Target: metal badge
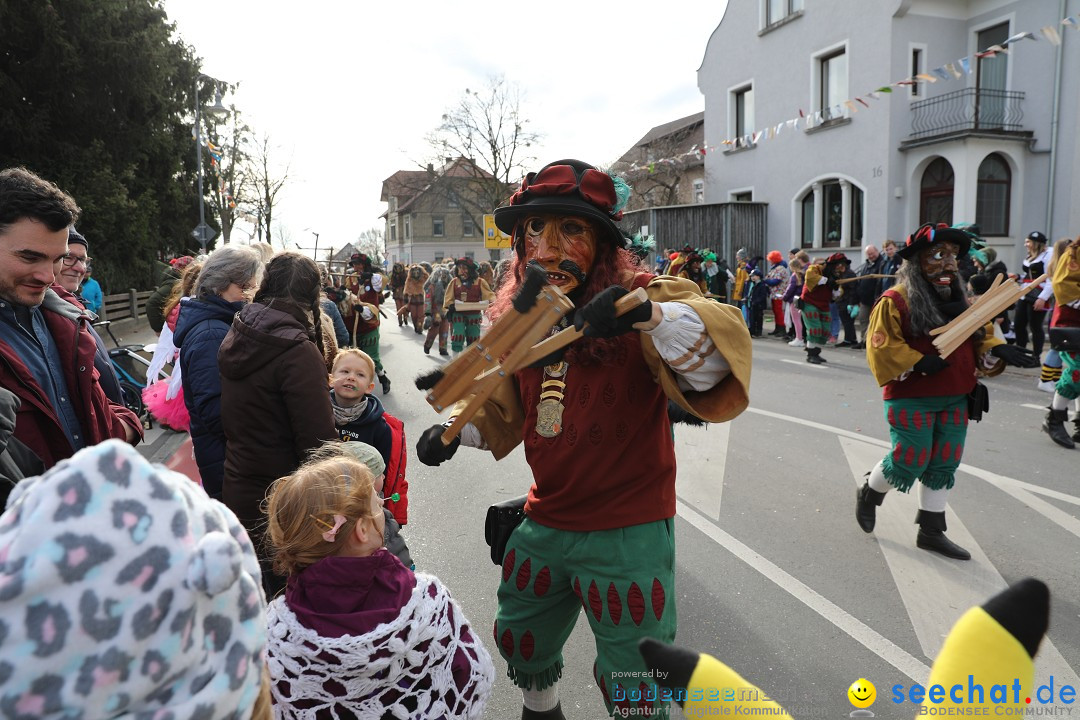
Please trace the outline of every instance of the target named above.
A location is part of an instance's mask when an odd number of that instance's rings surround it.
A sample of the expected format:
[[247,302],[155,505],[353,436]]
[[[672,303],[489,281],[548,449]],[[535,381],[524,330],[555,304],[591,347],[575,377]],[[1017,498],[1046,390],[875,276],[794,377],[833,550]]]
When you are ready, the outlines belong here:
[[542,437],[551,438],[558,436],[562,431],[562,416],[565,408],[560,399],[556,399],[552,397],[541,398],[537,408],[537,414],[536,433]]

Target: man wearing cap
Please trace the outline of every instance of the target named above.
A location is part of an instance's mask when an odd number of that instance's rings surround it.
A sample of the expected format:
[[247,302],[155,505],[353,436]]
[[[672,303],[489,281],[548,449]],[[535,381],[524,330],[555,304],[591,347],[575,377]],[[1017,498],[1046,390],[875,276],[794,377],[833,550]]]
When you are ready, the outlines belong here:
[[1006,344],[995,336],[988,322],[945,359],[940,356],[929,332],[963,313],[968,307],[956,259],[969,251],[970,236],[960,229],[928,224],[919,228],[897,252],[905,261],[897,272],[897,284],[885,292],[874,306],[868,326],[867,358],[870,369],[883,391],[886,418],[890,426],[891,449],[868,474],[867,481],[857,492],[856,520],[865,533],[873,532],[877,509],[890,489],[906,492],[919,481],[919,499],[917,547],[959,560],[970,560],[970,553],[946,537],[945,507],[963,452],[968,423],[968,396],[976,387],[976,373],[991,377],[1002,372],[1006,364],[1031,368],[1039,363],[1030,351]]
[[373,271],[371,259],[364,253],[352,253],[350,261],[353,271],[345,277],[345,288],[356,297],[351,312],[344,316],[345,323],[352,339],[352,345],[367,353],[374,361],[384,396],[390,391],[391,382],[382,365],[379,352],[380,335],[379,331],[380,319],[380,305],[383,298],[382,293],[384,282],[384,275]]
[[821,364],[827,362],[821,355],[822,348],[826,345],[830,332],[831,319],[830,304],[843,296],[843,289],[836,283],[848,271],[850,264],[846,254],[838,252],[828,256],[823,264],[813,263],[807,267],[801,296],[803,325],[805,329],[807,361],[812,364]]
[[68,255],[68,231],[80,212],[73,199],[53,184],[20,167],[0,171],[0,384],[18,395],[20,402],[14,436],[29,447],[48,468],[85,447],[116,437],[135,444],[143,438],[142,425],[133,412],[106,397],[94,365],[96,343],[89,329],[92,317],[61,287],[53,288],[57,272]]
[[[648,675],[636,645],[643,636],[672,639],[676,630],[674,583],[675,454],[667,402],[710,422],[728,421],[747,407],[751,356],[749,335],[736,308],[704,298],[699,288],[681,277],[648,275],[624,248],[624,237],[615,224],[630,193],[627,184],[579,160],[561,160],[528,174],[508,204],[495,210],[495,225],[513,238],[514,260],[490,312],[494,320],[511,311],[529,264],[537,265],[575,305],[572,323],[586,335],[562,351],[506,378],[452,444],[441,444],[442,424],[427,429],[416,446],[420,461],[433,466],[451,458],[460,444],[488,449],[500,460],[521,442],[534,479],[524,509],[526,517],[509,538],[503,561],[494,637],[515,683],[523,689],[523,719],[562,719],[557,684],[563,670],[562,648],[583,606],[598,648],[594,676],[610,712],[660,716],[667,710],[638,692]],[[618,318],[614,302],[637,287],[646,289],[648,301]],[[552,331],[571,323],[568,315]]]
[[479,276],[478,266],[472,258],[462,257],[455,260],[455,276],[448,285],[444,293],[442,308],[442,314],[450,320],[450,340],[451,350],[455,353],[459,353],[479,338],[482,321],[482,310],[463,310],[457,303],[472,303],[487,302],[494,298],[494,293],[488,283]]

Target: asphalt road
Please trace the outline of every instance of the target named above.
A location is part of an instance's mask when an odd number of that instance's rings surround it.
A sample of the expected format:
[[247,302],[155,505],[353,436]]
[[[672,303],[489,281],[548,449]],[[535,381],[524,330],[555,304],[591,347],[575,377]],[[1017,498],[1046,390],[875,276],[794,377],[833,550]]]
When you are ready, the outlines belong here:
[[[877,717],[915,717],[916,707],[889,702],[891,686],[924,681],[945,634],[959,615],[1013,581],[1032,575],[1049,583],[1052,595],[1051,630],[1040,651],[1035,682],[1080,685],[1074,669],[1080,667],[1080,505],[1078,453],[1056,447],[1039,428],[1049,396],[1036,390],[1034,372],[1010,372],[989,381],[992,407],[981,423],[970,426],[962,467],[950,499],[949,536],[973,552],[970,563],[952,561],[914,548],[916,498],[891,493],[880,510],[876,534],[865,535],[853,520],[854,492],[865,474],[886,450],[888,437],[880,393],[871,377],[862,352],[827,348],[823,367],[805,364],[802,351],[775,340],[756,340],[750,408],[732,423],[701,428],[678,427],[677,605],[680,643],[717,656],[781,701],[797,717],[840,717],[852,711],[845,691],[854,680],[867,677],[878,688]],[[482,537],[485,512],[489,504],[525,493],[531,478],[520,448],[497,464],[488,453],[463,447],[451,462],[435,469],[421,465],[409,447],[410,523],[403,531],[419,571],[435,573],[447,584],[495,658],[498,680],[485,717],[514,719],[520,715],[520,695],[507,678],[491,637],[499,575]],[[381,352],[394,386],[382,400],[405,423],[411,446],[426,427],[441,420],[410,382],[417,375],[440,365],[439,355],[423,355],[420,335],[384,325]],[[607,716],[591,675],[594,651],[587,624],[582,618],[568,643],[560,696],[568,719],[601,718]]]

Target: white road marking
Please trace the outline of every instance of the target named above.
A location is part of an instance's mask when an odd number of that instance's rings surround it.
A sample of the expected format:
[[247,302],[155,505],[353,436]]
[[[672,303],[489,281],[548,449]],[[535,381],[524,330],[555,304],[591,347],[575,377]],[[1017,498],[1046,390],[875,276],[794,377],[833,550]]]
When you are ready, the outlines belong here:
[[730,423],[716,423],[703,427],[677,426],[675,431],[680,443],[693,448],[693,452],[681,452],[679,456],[676,489],[677,496],[715,520],[719,520],[723,485],[730,434]]
[[876,631],[818,593],[740,541],[718,527],[708,519],[684,503],[677,501],[677,511],[680,516],[729,552],[791,595],[915,682],[925,683],[929,676],[930,667]]
[[1026,403],[1024,403],[1019,406],[1023,407],[1043,411],[1047,409],[1047,405],[1041,405]]
[[781,362],[793,364],[799,366],[805,367],[828,368],[828,363],[816,364],[810,363],[806,361],[800,361],[788,359],[782,359]]

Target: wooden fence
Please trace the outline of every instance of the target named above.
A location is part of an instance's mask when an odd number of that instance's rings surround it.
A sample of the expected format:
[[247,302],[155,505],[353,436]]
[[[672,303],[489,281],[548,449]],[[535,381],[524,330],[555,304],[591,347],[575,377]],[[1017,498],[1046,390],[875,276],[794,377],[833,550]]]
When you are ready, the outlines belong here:
[[114,322],[127,319],[137,319],[145,316],[145,308],[147,299],[153,294],[154,290],[140,291],[132,289],[125,293],[108,295],[104,296],[100,314],[100,319]]
[[716,252],[718,259],[725,259],[734,268],[736,250],[745,248],[749,258],[765,254],[767,237],[767,203],[755,202],[729,202],[713,204],[697,204],[649,208],[625,213],[619,224],[622,229],[632,236],[646,226],[648,234],[655,237],[658,253],[666,249],[678,250],[687,245]]

